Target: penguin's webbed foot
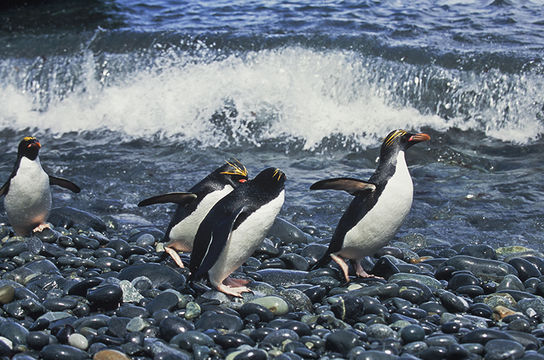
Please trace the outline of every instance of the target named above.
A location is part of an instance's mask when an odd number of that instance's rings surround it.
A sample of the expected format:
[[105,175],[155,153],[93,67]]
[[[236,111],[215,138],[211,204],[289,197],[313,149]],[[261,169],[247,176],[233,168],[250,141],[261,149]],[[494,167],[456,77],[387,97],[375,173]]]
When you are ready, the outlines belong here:
[[223,284],[232,287],[244,287],[251,281],[246,279],[241,279],[237,278],[227,277],[223,282]]
[[247,292],[253,293],[252,292],[252,290],[244,286],[234,287],[229,286],[224,284],[220,284],[217,286],[217,290],[224,293],[228,295],[231,295],[237,297],[242,297],[242,293]]
[[184,268],[184,265],[179,255],[176,250],[167,246],[165,246],[164,250],[173,260],[180,268]]
[[357,261],[354,261],[356,269],[356,274],[358,277],[365,278],[372,278],[381,279],[383,278],[375,275],[369,274],[365,271],[361,265],[359,260],[355,260]]
[[331,258],[339,265],[344,275],[346,282],[350,282],[348,268],[348,266],[344,260],[339,256],[334,254],[330,254]]
[[33,233],[40,232],[48,228],[50,228],[50,224],[46,223],[43,223],[39,225],[32,230]]

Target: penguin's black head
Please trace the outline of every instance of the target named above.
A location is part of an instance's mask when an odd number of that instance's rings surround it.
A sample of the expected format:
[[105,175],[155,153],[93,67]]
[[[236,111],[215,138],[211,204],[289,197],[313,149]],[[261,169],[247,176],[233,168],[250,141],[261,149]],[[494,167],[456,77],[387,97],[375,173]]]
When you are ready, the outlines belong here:
[[267,168],[259,173],[252,181],[253,183],[263,187],[271,190],[275,189],[280,190],[284,188],[286,177],[285,173],[280,170],[276,168]]
[[34,137],[25,137],[20,141],[18,148],[18,156],[22,157],[22,156],[26,157],[31,160],[35,160],[38,155],[41,145],[38,140]]
[[248,172],[244,165],[237,160],[233,160],[231,161],[226,161],[226,164],[217,169],[216,171],[221,178],[225,180],[225,182],[229,183],[234,186],[237,186],[238,184],[246,182],[248,179]]
[[400,130],[395,130],[388,134],[384,140],[382,145],[380,154],[380,158],[385,158],[389,154],[395,154],[402,150],[403,151],[416,144],[420,142],[430,140],[430,135],[423,133],[411,133],[398,129]]

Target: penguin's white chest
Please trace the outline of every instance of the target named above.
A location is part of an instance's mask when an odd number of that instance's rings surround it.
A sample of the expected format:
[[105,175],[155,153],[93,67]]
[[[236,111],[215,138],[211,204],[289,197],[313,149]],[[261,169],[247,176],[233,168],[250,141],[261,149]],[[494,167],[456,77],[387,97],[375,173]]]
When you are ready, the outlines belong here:
[[205,217],[216,203],[233,190],[232,186],[227,184],[223,189],[211,192],[202,199],[196,208],[190,215],[183,219],[171,229],[169,235],[170,243],[176,243],[176,249],[180,251],[192,251],[195,236],[200,224]]
[[51,206],[51,195],[49,181],[49,177],[42,168],[39,159],[31,160],[22,156],[17,172],[10,182],[9,190],[4,199],[4,203],[9,222],[18,234],[27,234],[35,227],[43,223],[47,220]]
[[280,210],[284,202],[285,192],[282,190],[280,194],[274,199],[261,207],[251,214],[240,224],[236,230],[232,231],[226,244],[221,254],[216,262],[209,271],[209,277],[212,284],[219,284],[229,275],[246,261],[254,252],[259,246],[267,234]]
[[345,257],[353,259],[359,259],[365,256],[373,254],[387,243],[395,234],[410,210],[413,197],[413,185],[404,156],[404,152],[400,151],[397,157],[396,167],[394,175],[389,179],[376,204],[363,218],[360,222],[346,233],[343,246],[339,254]]

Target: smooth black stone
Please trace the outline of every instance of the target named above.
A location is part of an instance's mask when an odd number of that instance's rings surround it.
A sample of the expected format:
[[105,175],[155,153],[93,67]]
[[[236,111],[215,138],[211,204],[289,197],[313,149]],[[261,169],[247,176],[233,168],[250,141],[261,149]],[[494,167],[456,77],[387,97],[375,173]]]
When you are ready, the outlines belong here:
[[264,327],[262,328],[258,328],[251,331],[250,336],[252,339],[258,342],[262,341],[267,335],[277,330],[268,327]]
[[195,324],[195,328],[203,330],[212,329],[225,329],[231,331],[240,331],[243,327],[243,322],[240,317],[233,315],[225,313],[220,313],[213,311],[207,311],[203,313]]
[[447,346],[446,358],[448,359],[455,360],[459,359],[459,360],[468,358],[470,355],[469,351],[457,344],[451,344]]
[[541,348],[541,341],[533,335],[525,332],[516,331],[512,330],[506,330],[507,334],[513,338],[516,341],[523,345],[525,349],[530,350],[535,350]]
[[287,267],[285,263],[279,258],[274,258],[270,259],[267,259],[262,262],[258,269],[283,269]]
[[495,339],[500,339],[513,340],[512,336],[511,336],[505,332],[493,329],[476,329],[462,336],[459,342],[462,343],[478,343],[484,345],[489,341]]
[[215,343],[222,347],[224,349],[234,348],[243,345],[255,346],[256,342],[248,336],[240,333],[233,333],[229,334],[219,335],[214,338]]
[[21,344],[23,345],[26,344],[26,339],[28,335],[29,331],[18,323],[10,319],[5,319],[0,318],[0,335],[5,337],[13,342],[14,346]]
[[244,318],[251,314],[255,314],[259,317],[260,321],[267,322],[271,322],[274,318],[274,314],[267,308],[259,304],[251,303],[245,303],[238,311],[241,317]]
[[49,335],[43,332],[39,331],[30,331],[27,335],[26,341],[29,348],[36,350],[41,350],[44,346],[48,345],[50,340]]
[[184,319],[176,317],[168,317],[160,321],[159,328],[159,334],[162,339],[169,341],[175,336],[181,333],[187,332],[195,329],[194,325],[190,322]]
[[399,296],[404,299],[409,301],[414,304],[419,304],[429,299],[421,289],[414,287],[408,287],[404,288],[405,287],[401,288],[399,292]]
[[442,290],[437,291],[437,292],[440,299],[445,308],[454,313],[457,312],[465,312],[469,310],[469,305],[467,301],[456,295],[448,291]]
[[47,299],[42,303],[45,308],[51,311],[63,311],[71,309],[74,309],[77,305],[78,303],[76,299],[70,298],[62,297],[64,298],[53,298]]
[[457,271],[455,267],[451,266],[447,266],[443,265],[435,272],[434,277],[438,280],[444,280],[449,281],[449,280],[453,275],[453,273]]
[[461,326],[458,322],[452,321],[442,324],[441,329],[445,334],[451,334],[458,333],[461,327]]
[[430,302],[426,302],[419,305],[419,308],[425,311],[430,314],[434,313],[440,315],[447,311],[447,309],[440,303],[433,301],[428,301]]
[[493,310],[487,304],[483,303],[474,303],[476,304],[472,304],[469,308],[469,313],[473,315],[478,316],[485,318],[490,318],[493,314]]
[[75,284],[68,290],[68,294],[71,295],[86,296],[87,292],[87,290],[94,287],[99,285],[103,280],[103,279],[96,277],[92,277],[94,278],[83,279],[85,280],[79,282]]
[[170,267],[164,265],[152,263],[140,264],[127,266],[119,272],[118,279],[131,281],[138,277],[143,276],[147,277],[156,288],[164,284],[168,284],[173,288],[180,288],[184,287],[186,281],[185,277]]
[[502,339],[493,339],[486,343],[485,347],[486,353],[485,359],[489,360],[512,359],[516,359],[521,358],[524,353],[525,349],[521,344],[517,342],[512,340]]
[[268,356],[266,352],[260,349],[251,349],[238,354],[234,357],[234,360],[264,360],[268,359]]
[[491,246],[483,244],[479,244],[477,245],[468,245],[463,247],[459,253],[459,255],[467,255],[478,258],[497,260],[497,256],[495,250]]
[[528,320],[522,319],[517,319],[515,320],[514,320],[508,324],[508,329],[511,330],[525,332],[530,332],[531,330],[531,325]]
[[534,291],[536,294],[537,288],[537,287],[541,282],[542,281],[538,278],[537,278],[531,277],[533,278],[529,278],[523,282],[523,284],[526,290],[529,291]]
[[207,335],[199,331],[190,330],[176,335],[170,340],[170,344],[176,345],[181,348],[185,350],[191,350],[195,344],[198,345],[204,345],[210,347],[214,346],[215,342]]
[[395,274],[400,272],[399,268],[388,258],[383,256],[378,259],[370,273],[383,278],[386,279]]
[[509,260],[508,264],[512,265],[518,272],[518,276],[521,281],[524,281],[532,277],[539,277],[542,275],[538,268],[532,263],[524,258],[517,257]]
[[530,262],[535,265],[541,274],[544,274],[544,259],[534,256],[525,256],[524,259]]
[[529,293],[525,291],[511,290],[503,289],[505,290],[500,290],[501,293],[505,293],[511,295],[514,299],[514,300],[519,302],[520,300],[527,299],[534,299],[537,297],[533,294]]
[[146,306],[146,310],[151,314],[159,310],[165,309],[169,311],[175,308],[178,304],[179,300],[177,295],[172,292],[166,291],[161,293],[157,296],[150,302]]
[[117,337],[104,334],[100,334],[102,335],[98,335],[93,338],[93,341],[102,343],[108,345],[120,346],[121,345],[126,341],[122,338]]
[[30,325],[29,330],[32,331],[37,331],[44,330],[48,328],[50,323],[49,320],[48,320],[44,318],[40,318]]
[[148,311],[143,307],[138,306],[124,303],[119,308],[116,313],[118,316],[131,318],[138,317],[146,318],[150,315]]
[[83,236],[80,235],[73,237],[74,245],[76,248],[81,249],[91,249],[95,250],[99,248],[100,244],[98,240],[93,239]]
[[366,351],[361,347],[357,347],[352,350],[358,349],[356,348],[361,348],[362,351],[356,352],[351,351],[347,358],[358,360],[395,360],[400,358],[395,355],[384,352],[385,351],[371,350]]
[[74,327],[68,324],[65,324],[65,325],[61,327],[55,331],[52,331],[59,342],[63,344],[67,344],[68,342],[68,337],[74,333],[75,332]]
[[295,253],[287,253],[280,256],[280,260],[284,263],[287,269],[292,269],[296,270],[307,271],[309,267],[309,264],[307,260],[302,256]]
[[403,280],[395,281],[395,283],[400,287],[413,287],[418,289],[422,291],[420,295],[417,300],[421,302],[424,302],[430,300],[433,294],[431,290],[428,286],[421,282],[417,280],[410,280],[407,279]]
[[422,309],[416,308],[417,307],[413,307],[409,308],[406,308],[398,310],[397,309],[397,314],[400,314],[408,317],[414,319],[421,319],[427,316],[428,312]]
[[477,285],[464,285],[466,286],[461,286],[456,289],[456,292],[461,295],[466,295],[472,298],[479,296],[484,294],[484,291],[482,287]]
[[101,257],[103,258],[98,258],[95,262],[96,267],[100,268],[101,269],[110,269],[114,271],[119,271],[126,267],[127,265],[125,262],[111,257]]
[[455,272],[448,282],[448,289],[456,290],[457,289],[461,286],[474,285],[480,285],[481,281],[469,272],[461,271],[463,272]]
[[360,344],[360,341],[357,335],[350,331],[346,330],[336,330],[326,337],[326,349],[337,352],[341,354],[345,355],[354,347]]
[[123,295],[122,290],[118,285],[109,284],[107,285],[102,285],[98,287],[88,290],[86,298],[95,306],[100,308],[109,309],[113,309],[117,308],[119,304],[122,300]]
[[63,248],[55,244],[44,243],[43,246],[42,254],[49,257],[53,257],[57,258],[68,254],[66,250]]
[[89,354],[81,350],[74,347],[67,345],[55,344],[51,344],[46,346],[40,351],[40,355],[42,359],[47,360],[82,360],[90,358]]
[[421,326],[417,325],[409,325],[405,327],[400,331],[400,335],[402,339],[405,343],[409,343],[417,341],[422,341],[425,337],[425,332],[423,328]]
[[418,356],[423,360],[432,360],[444,358],[446,356],[447,352],[446,348],[437,346],[431,346],[419,353]]
[[70,207],[58,207],[52,209],[48,219],[48,221],[56,227],[62,227],[69,228],[76,224],[79,225],[92,228],[100,232],[107,230],[107,226],[101,219],[94,215],[84,211]]
[[28,251],[28,245],[26,242],[20,241],[12,241],[2,245],[0,249],[0,258],[11,258],[15,256],[20,254],[25,251]]
[[93,329],[97,329],[101,328],[106,327],[110,319],[110,317],[102,314],[95,314],[93,315],[88,317],[77,319],[73,324],[73,326],[77,329],[81,328],[82,327],[88,327]]
[[265,337],[262,341],[262,343],[270,344],[274,346],[281,346],[282,343],[287,340],[293,341],[297,341],[299,338],[298,334],[295,331],[287,329],[279,329],[281,330],[276,330],[272,332],[265,336]]
[[313,243],[306,246],[302,249],[301,255],[309,260],[310,265],[312,265],[316,263],[325,253],[328,247],[328,246],[323,245],[321,244]]
[[272,321],[267,325],[276,329],[286,329],[295,331],[299,336],[304,336],[311,335],[311,330],[310,326],[302,322],[295,320],[291,320],[277,319]]

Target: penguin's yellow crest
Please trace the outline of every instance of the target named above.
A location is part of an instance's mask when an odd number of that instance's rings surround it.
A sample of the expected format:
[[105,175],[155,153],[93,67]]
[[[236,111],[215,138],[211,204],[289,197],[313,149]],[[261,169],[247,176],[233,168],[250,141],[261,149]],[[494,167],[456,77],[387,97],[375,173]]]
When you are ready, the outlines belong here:
[[407,132],[403,130],[396,130],[385,139],[384,140],[385,146],[390,146],[394,141],[397,138],[405,135]]
[[25,137],[24,136],[23,141],[27,141],[36,140],[36,138],[31,136],[26,136],[28,137]]
[[277,181],[279,181],[282,175],[282,173],[280,169],[276,168],[273,174],[273,178],[275,178],[277,175]]
[[233,162],[229,162],[227,159],[226,162],[233,170],[221,172],[221,174],[232,175],[238,175],[247,177],[248,176],[248,172],[244,165],[243,165],[237,160],[235,158]]

